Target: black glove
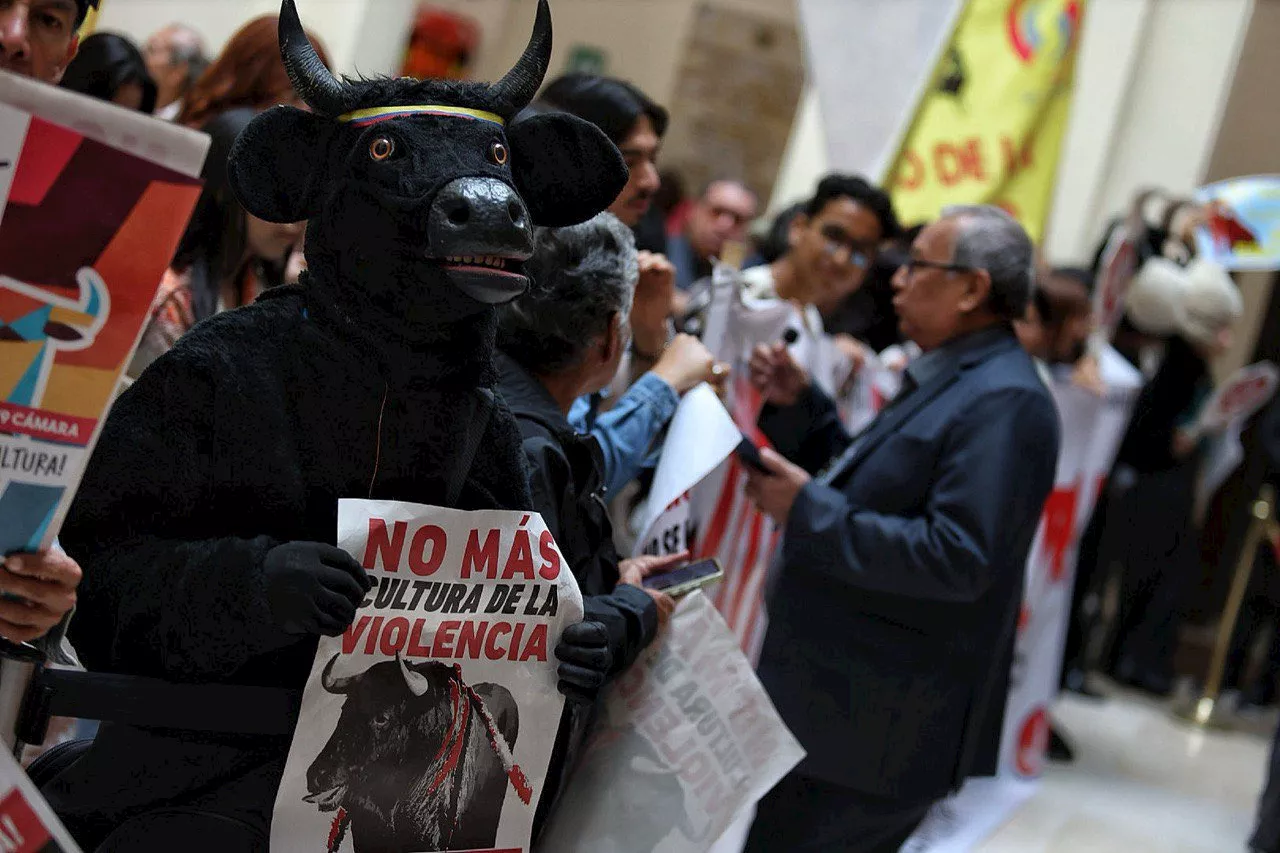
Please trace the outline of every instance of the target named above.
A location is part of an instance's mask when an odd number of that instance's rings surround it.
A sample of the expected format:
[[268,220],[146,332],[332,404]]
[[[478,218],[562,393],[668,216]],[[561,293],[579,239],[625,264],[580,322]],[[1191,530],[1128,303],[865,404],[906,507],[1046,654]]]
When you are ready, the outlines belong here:
[[315,542],[291,542],[274,547],[267,553],[263,566],[267,602],[276,624],[287,633],[338,636],[352,623],[357,609],[372,585],[367,573],[351,555],[331,545]]
[[569,700],[585,704],[593,704],[612,667],[612,655],[608,643],[608,632],[604,624],[593,621],[583,621],[569,626],[565,629],[554,651],[560,662],[558,669],[559,680],[558,688]]

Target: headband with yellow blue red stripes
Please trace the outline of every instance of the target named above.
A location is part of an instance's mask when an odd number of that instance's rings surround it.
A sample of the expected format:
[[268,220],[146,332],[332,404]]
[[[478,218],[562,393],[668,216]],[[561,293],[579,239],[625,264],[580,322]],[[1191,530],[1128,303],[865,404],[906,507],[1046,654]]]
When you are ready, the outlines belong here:
[[338,116],[338,121],[359,126],[365,126],[395,118],[417,115],[449,116],[489,122],[502,126],[506,125],[504,119],[492,112],[464,107],[444,105],[408,105],[406,106],[378,107],[353,111]]

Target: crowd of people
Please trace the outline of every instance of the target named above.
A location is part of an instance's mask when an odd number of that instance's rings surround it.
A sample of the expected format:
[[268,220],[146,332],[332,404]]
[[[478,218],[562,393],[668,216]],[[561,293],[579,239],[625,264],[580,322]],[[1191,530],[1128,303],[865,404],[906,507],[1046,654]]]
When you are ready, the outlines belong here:
[[[558,640],[562,692],[585,707],[656,638],[676,604],[641,582],[689,555],[620,559],[609,502],[648,477],[681,397],[704,381],[722,387],[731,370],[694,335],[698,290],[731,250],[745,261],[740,283],[746,298],[794,305],[794,336],[757,345],[746,370],[762,400],[763,468],[750,473],[746,494],[786,531],[767,583],[770,626],[759,666],[759,678],[809,756],[760,803],[749,851],[898,850],[934,804],[970,776],[991,773],[1009,679],[1028,552],[1054,479],[1061,429],[1046,383],[1065,379],[1102,394],[1092,309],[1097,269],[1047,267],[1020,224],[998,208],[977,205],[947,209],[931,222],[901,223],[885,190],[853,174],[824,176],[811,198],[784,211],[753,241],[761,199],[738,175],[719,176],[687,200],[670,191],[679,178],[657,171],[669,113],[635,85],[605,75],[574,73],[549,81],[512,121],[566,113],[593,124],[620,151],[626,182],[611,203],[581,224],[533,229],[527,292],[496,310],[496,390],[516,420],[532,504],[554,534],[584,594],[586,619]],[[1194,259],[1188,231],[1148,228],[1144,258],[1115,347],[1148,377],[1080,555],[1063,687],[1088,693],[1092,667],[1140,689],[1167,696],[1197,547],[1192,498],[1206,440],[1190,427],[1212,387],[1209,365],[1227,347],[1242,310],[1240,294],[1223,270]],[[218,345],[207,320],[271,294],[317,286],[307,267],[306,222],[272,222],[249,213],[228,170],[232,144],[257,116],[277,104],[321,110],[280,56],[276,15],[251,20],[210,58],[199,34],[177,23],[158,30],[141,49],[112,32],[75,40],[88,0],[12,0],[0,4],[0,67],[202,131],[212,139],[200,201],[163,280],[128,375],[135,379],[192,354],[191,330],[204,330],[198,346]],[[200,835],[263,850],[283,757],[278,743],[173,747],[165,733],[114,731],[45,789],[86,850],[128,849],[129,839],[170,837],[201,850]],[[108,475],[120,471],[109,426],[68,524],[68,549],[7,556],[0,583],[0,637],[39,644],[54,660],[75,660],[67,636],[88,666],[141,675],[173,672],[160,658],[170,637],[137,613],[116,624],[117,594],[97,581],[125,556],[86,534],[109,522],[95,498],[129,511]],[[246,636],[268,636],[272,654],[291,641],[344,631],[369,583],[359,565],[302,542],[259,547],[246,529],[247,565],[262,575],[261,601],[245,604]],[[903,353],[900,390],[851,435],[834,402],[863,364],[892,348]],[[109,759],[122,751],[158,767],[186,766],[163,792],[129,777]],[[549,790],[562,789],[583,732],[561,733]],[[1099,629],[1095,601],[1118,566],[1120,614]],[[1280,654],[1272,654],[1253,697],[1273,701]],[[197,495],[165,496],[165,513],[206,513]],[[209,670],[230,683],[245,675],[276,684],[250,653],[245,672]],[[164,600],[186,613],[203,593],[173,588]],[[285,587],[318,583],[314,608]],[[1087,651],[1101,628],[1109,649],[1099,660]],[[172,412],[176,429],[211,412]],[[833,351],[848,367],[838,375],[823,360]],[[1247,668],[1241,651],[1232,659],[1237,683]],[[310,36],[319,63],[331,64],[319,40]],[[550,796],[539,803],[539,825],[555,804]],[[130,564],[146,583],[166,581]],[[191,770],[224,759],[237,766]]]

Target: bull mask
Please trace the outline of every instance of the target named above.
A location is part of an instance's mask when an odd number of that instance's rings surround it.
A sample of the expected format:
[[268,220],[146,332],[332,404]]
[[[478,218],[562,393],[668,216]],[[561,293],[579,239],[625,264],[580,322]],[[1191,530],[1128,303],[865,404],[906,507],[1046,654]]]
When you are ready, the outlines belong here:
[[401,106],[429,104],[493,115],[503,127],[510,150],[510,179],[524,200],[534,224],[556,227],[583,222],[610,205],[627,181],[627,169],[616,147],[591,123],[560,113],[514,118],[533,99],[548,67],[553,42],[548,0],[539,0],[533,33],[521,57],[502,79],[488,86],[438,81],[337,79],[322,63],[302,27],[294,0],[282,0],[278,38],[284,65],[297,93],[314,112],[277,106],[256,117],[240,136],[232,150],[229,167],[231,183],[247,212],[270,222],[294,222],[318,217],[330,199],[337,203],[343,139],[352,142],[358,130],[351,121],[352,114]]

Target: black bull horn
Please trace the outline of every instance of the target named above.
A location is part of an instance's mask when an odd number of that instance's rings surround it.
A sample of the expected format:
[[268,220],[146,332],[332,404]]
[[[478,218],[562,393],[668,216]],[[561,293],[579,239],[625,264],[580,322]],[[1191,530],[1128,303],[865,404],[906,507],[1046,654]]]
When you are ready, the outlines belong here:
[[[341,677],[335,677],[332,672],[339,655],[335,654],[328,663],[322,673],[321,683],[323,688],[328,692],[339,695],[347,694],[360,678],[360,674]],[[427,677],[410,669],[405,662],[398,650],[396,657],[402,675],[410,692],[417,697],[424,695],[428,690],[430,685]]]
[[[298,96],[320,115],[335,117],[355,108],[358,94],[352,87],[334,77],[318,56],[302,26],[294,0],[282,0],[279,22],[279,43],[284,66]],[[539,0],[534,28],[524,52],[513,68],[500,80],[489,87],[488,91],[493,111],[509,119],[530,103],[542,82],[550,62],[552,42],[552,29],[548,0]]]
[[533,100],[544,78],[550,62],[552,47],[552,27],[548,0],[539,0],[533,32],[523,53],[513,68],[501,80],[488,87],[494,111],[508,118],[513,117]]
[[321,686],[328,692],[336,694],[346,694],[359,679],[360,675],[355,675],[335,678],[331,672],[339,656],[336,653],[326,666],[322,673]]
[[321,60],[310,42],[298,16],[295,0],[283,0],[278,25],[278,37],[283,64],[297,95],[318,114],[330,117],[335,117],[349,111],[353,106],[355,94],[350,88],[334,77]]

